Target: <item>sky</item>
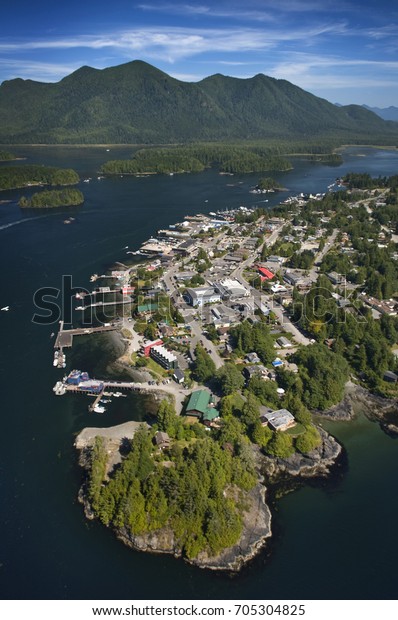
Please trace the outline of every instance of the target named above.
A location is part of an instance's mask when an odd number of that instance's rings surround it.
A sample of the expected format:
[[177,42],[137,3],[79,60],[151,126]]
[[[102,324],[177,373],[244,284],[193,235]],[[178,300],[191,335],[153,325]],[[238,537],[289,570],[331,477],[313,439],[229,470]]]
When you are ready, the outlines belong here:
[[100,69],[139,59],[151,64],[180,80],[194,82],[217,73],[245,79],[260,73],[279,79],[285,79],[306,90],[333,103],[348,104],[353,103],[379,107],[398,106],[398,2],[393,0],[129,0],[14,0],[2,3],[0,14],[0,82],[17,77],[45,82],[56,82],[84,65]]

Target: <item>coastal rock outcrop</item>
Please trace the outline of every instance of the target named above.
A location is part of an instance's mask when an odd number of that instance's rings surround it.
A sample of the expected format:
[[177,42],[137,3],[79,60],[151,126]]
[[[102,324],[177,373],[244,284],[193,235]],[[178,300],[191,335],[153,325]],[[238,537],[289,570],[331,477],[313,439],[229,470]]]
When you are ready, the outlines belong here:
[[[342,448],[335,439],[322,429],[320,429],[322,444],[308,455],[295,454],[287,459],[273,458],[262,455],[259,449],[253,446],[253,454],[258,468],[264,475],[263,479],[259,474],[259,481],[252,490],[239,497],[239,501],[243,501],[245,508],[242,514],[243,526],[241,535],[237,543],[212,557],[205,551],[200,552],[197,557],[191,560],[183,558],[188,562],[198,567],[216,571],[237,572],[257,555],[272,535],[271,524],[272,518],[270,509],[267,503],[267,488],[263,485],[264,479],[274,486],[287,480],[324,476],[328,474],[342,452]],[[89,452],[96,435],[101,435],[105,439],[108,458],[106,472],[107,477],[113,468],[121,459],[121,446],[126,437],[131,438],[138,427],[138,423],[129,423],[106,429],[84,429],[76,438],[75,445],[79,452],[79,463],[84,468],[89,468]],[[171,528],[166,527],[140,535],[134,535],[125,527],[113,529],[117,537],[125,544],[136,550],[158,554],[166,554],[182,558],[183,552]],[[79,500],[84,506],[86,517],[90,519],[96,518],[87,497],[87,490],[84,483],[79,492]]]
[[326,431],[318,427],[322,441],[320,445],[308,454],[302,454],[298,452],[287,458],[281,458],[264,456],[262,460],[262,470],[266,478],[273,483],[290,478],[297,478],[324,477],[330,474],[332,468],[342,454],[343,449],[333,436],[329,435]]
[[370,420],[379,422],[382,429],[387,433],[393,436],[398,436],[398,399],[390,399],[372,394],[365,388],[350,381],[346,384],[345,389],[344,396],[341,402],[327,410],[320,413],[320,416],[334,420],[350,420],[360,412],[366,415]]

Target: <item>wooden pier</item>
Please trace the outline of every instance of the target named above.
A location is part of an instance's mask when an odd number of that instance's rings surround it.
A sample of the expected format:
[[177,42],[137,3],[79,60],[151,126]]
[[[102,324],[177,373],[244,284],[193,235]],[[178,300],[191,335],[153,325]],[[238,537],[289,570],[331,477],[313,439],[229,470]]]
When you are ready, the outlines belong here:
[[60,321],[60,328],[59,332],[55,341],[54,348],[62,351],[63,348],[71,347],[73,343],[73,337],[80,335],[89,335],[95,333],[102,333],[116,330],[119,327],[115,325],[106,325],[98,327],[76,328],[77,329],[64,330],[64,321]]
[[98,307],[103,308],[101,307],[112,306],[130,304],[134,303],[132,299],[131,298],[127,300],[114,301],[110,302],[101,302],[103,301],[93,303],[85,306],[82,306],[75,309],[78,310],[84,311],[90,308]]

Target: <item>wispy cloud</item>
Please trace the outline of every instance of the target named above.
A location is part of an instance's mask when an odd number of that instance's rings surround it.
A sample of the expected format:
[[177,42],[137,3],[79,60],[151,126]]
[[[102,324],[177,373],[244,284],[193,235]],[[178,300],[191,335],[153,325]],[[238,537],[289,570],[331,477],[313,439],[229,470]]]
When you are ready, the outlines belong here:
[[26,79],[31,79],[39,81],[53,81],[58,80],[76,70],[82,66],[85,62],[61,63],[55,63],[34,61],[25,58],[16,60],[14,59],[4,59],[0,58],[0,71],[10,79],[23,76]]
[[320,24],[286,30],[268,30],[249,28],[212,29],[173,27],[168,28],[162,27],[140,28],[96,35],[85,35],[70,37],[38,39],[27,41],[3,41],[0,45],[0,52],[13,52],[17,53],[27,50],[44,50],[84,48],[95,49],[112,48],[129,52],[136,52],[145,53],[153,57],[167,58],[171,62],[207,52],[228,52],[237,53],[249,51],[262,51],[270,49],[282,42],[306,42],[327,35],[338,35],[345,32],[347,26],[342,22]]

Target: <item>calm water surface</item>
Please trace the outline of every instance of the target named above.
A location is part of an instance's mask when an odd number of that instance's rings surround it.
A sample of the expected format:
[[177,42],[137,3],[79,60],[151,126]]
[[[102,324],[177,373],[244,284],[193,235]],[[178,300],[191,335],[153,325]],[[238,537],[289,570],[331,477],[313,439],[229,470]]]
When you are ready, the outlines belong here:
[[[3,598],[213,599],[314,598],[397,598],[395,573],[398,551],[395,523],[398,505],[396,466],[398,443],[385,435],[378,426],[361,417],[349,424],[329,424],[327,428],[339,438],[347,449],[347,467],[326,484],[308,486],[285,497],[274,507],[274,538],[270,554],[265,554],[235,579],[199,571],[171,558],[136,553],[124,547],[104,527],[86,520],[76,498],[81,476],[73,446],[74,435],[87,425],[108,426],[131,419],[143,419],[151,404],[143,398],[132,397],[112,402],[105,416],[92,417],[87,410],[87,399],[77,397],[56,398],[51,389],[62,373],[52,367],[52,327],[32,324],[34,290],[43,286],[59,287],[62,274],[72,274],[75,286],[88,286],[91,273],[100,273],[117,260],[126,260],[125,245],[133,249],[157,230],[181,219],[184,215],[230,207],[275,204],[276,196],[266,203],[248,191],[258,180],[258,175],[223,177],[210,170],[204,174],[134,179],[129,177],[98,180],[96,172],[104,160],[129,155],[131,148],[114,148],[109,153],[103,148],[15,148],[14,152],[28,157],[28,162],[72,167],[93,181],[80,184],[86,198],[84,207],[51,212],[18,209],[16,202],[27,190],[3,192],[0,198],[11,202],[0,205],[0,245],[1,267],[0,307],[11,304],[10,313],[0,313],[1,347],[0,364],[2,407],[0,466],[0,593]],[[374,176],[398,173],[398,152],[358,148],[345,151],[343,166],[329,167],[296,160],[294,171],[274,175],[292,194],[302,191],[323,192],[334,179],[348,171],[368,171]],[[103,377],[110,359],[117,356],[118,345],[114,338],[77,340],[66,369],[77,366]],[[76,223],[64,225],[63,220],[73,214]]]

